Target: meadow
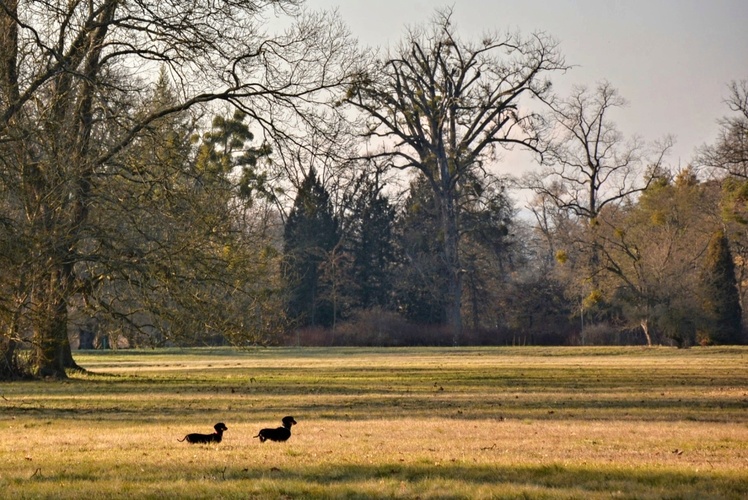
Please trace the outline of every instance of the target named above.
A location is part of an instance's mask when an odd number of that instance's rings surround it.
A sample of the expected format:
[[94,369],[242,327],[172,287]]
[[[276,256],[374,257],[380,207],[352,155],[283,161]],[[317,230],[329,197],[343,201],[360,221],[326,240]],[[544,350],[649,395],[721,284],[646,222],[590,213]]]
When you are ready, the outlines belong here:
[[[21,382],[0,384],[0,498],[440,498],[736,498],[748,498],[748,348],[560,348],[504,348],[302,349],[287,348],[120,351],[77,353],[76,361],[88,371],[63,382]],[[253,437],[261,427],[277,427],[285,414],[298,420],[288,443],[261,443]],[[176,440],[191,432],[210,433],[216,421],[229,427],[221,444],[191,445]]]

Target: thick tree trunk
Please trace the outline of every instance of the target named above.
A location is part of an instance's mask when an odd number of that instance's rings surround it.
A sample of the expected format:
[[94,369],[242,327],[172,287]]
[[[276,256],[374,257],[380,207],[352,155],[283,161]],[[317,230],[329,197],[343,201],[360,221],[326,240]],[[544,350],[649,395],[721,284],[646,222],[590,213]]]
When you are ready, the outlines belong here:
[[16,369],[17,369],[15,357],[15,353],[17,342],[12,338],[6,337],[1,339],[0,340],[0,380],[11,380],[17,377]]
[[46,321],[35,330],[35,350],[32,369],[35,376],[42,378],[51,378],[62,379],[67,378],[67,369],[83,371],[75,362],[72,356],[72,352],[67,332],[67,313],[64,318],[56,317]]
[[444,192],[440,198],[441,209],[442,229],[444,234],[443,253],[447,271],[447,299],[446,320],[451,331],[453,345],[457,345],[461,342],[462,328],[462,317],[461,313],[462,299],[462,272],[459,253],[459,235],[456,206],[450,192]]
[[35,304],[34,333],[33,337],[34,351],[32,362],[32,372],[36,377],[61,379],[67,377],[66,369],[80,369],[73,359],[67,331],[68,327],[67,294],[69,289],[70,270],[65,266],[58,270],[52,272],[44,286],[40,286],[35,296]]
[[34,344],[35,350],[32,362],[32,369],[35,376],[43,378],[66,378],[66,372],[64,364],[64,347],[67,340],[67,312],[65,302],[54,294],[52,296],[40,297],[40,306],[34,329]]
[[12,0],[4,2],[4,8],[0,9],[0,91],[9,104],[17,102],[19,97],[17,63],[18,53],[18,25],[15,21],[18,9],[18,0]]
[[[72,72],[61,73],[55,80],[56,95],[51,109],[54,125],[68,124],[72,98],[77,98],[74,121],[77,125],[76,133],[69,137],[61,132],[57,138],[63,145],[57,147],[67,154],[61,158],[52,157],[30,169],[30,180],[37,199],[41,200],[40,221],[43,233],[49,235],[49,248],[41,252],[41,256],[49,255],[44,276],[39,277],[35,294],[34,342],[35,350],[32,363],[32,370],[35,376],[46,378],[66,378],[66,368],[80,370],[73,358],[67,332],[68,321],[67,304],[73,289],[74,275],[72,250],[77,242],[77,234],[88,218],[89,200],[92,185],[93,165],[89,163],[89,149],[93,124],[92,109],[100,56],[109,21],[113,18],[118,2],[110,1],[98,18],[100,26],[89,33],[89,50],[79,47],[71,52],[72,66],[82,65],[86,76],[80,84],[80,90],[74,91],[76,82]],[[61,200],[49,194],[59,188],[47,180],[50,176],[44,169],[54,172],[61,178],[75,180],[77,188],[73,200]]]

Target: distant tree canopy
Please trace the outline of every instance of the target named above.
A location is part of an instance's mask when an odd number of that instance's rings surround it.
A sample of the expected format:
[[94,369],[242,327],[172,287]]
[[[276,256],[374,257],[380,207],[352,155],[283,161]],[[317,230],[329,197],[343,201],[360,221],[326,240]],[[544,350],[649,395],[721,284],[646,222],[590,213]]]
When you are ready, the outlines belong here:
[[449,272],[439,250],[444,236],[438,220],[438,207],[425,178],[419,176],[411,184],[408,196],[396,225],[398,247],[401,254],[401,260],[397,268],[395,287],[398,306],[406,318],[417,323],[434,324],[445,324],[447,320],[446,313],[449,300],[447,282]]
[[713,204],[717,202],[714,190],[698,182],[690,171],[684,171],[674,179],[660,178],[653,182],[635,204],[621,206],[603,212],[599,219],[599,237],[602,272],[597,283],[602,304],[628,324],[641,326],[650,343],[655,335],[661,342],[663,338],[684,346],[694,343],[696,329],[702,321],[699,303],[701,293],[699,275],[692,270],[703,267],[703,257],[717,216]]
[[733,114],[723,118],[719,123],[719,133],[718,138],[714,144],[702,146],[695,159],[696,164],[714,170],[720,174],[729,177],[744,179],[748,179],[748,80],[733,81],[728,88],[729,93],[725,103]]

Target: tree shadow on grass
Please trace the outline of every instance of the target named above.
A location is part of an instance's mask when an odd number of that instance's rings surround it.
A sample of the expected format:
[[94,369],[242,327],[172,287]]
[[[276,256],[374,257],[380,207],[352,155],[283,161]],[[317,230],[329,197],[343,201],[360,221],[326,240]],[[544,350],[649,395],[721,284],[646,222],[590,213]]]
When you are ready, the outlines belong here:
[[[555,463],[536,465],[511,466],[472,465],[461,463],[431,464],[388,463],[373,465],[327,463],[283,468],[261,466],[249,467],[234,466],[200,470],[188,467],[182,470],[180,476],[169,480],[214,484],[215,495],[231,497],[227,492],[241,491],[245,487],[261,498],[309,498],[313,497],[358,498],[472,498],[477,491],[481,497],[540,498],[597,498],[615,496],[630,498],[748,498],[748,479],[742,476],[700,471],[650,470],[616,467],[610,468],[567,466]],[[94,483],[106,480],[88,475],[79,476],[70,470],[59,474],[34,474],[28,481],[54,483],[73,480]],[[159,484],[153,484],[148,490],[154,495],[159,489]],[[102,484],[95,490],[102,494],[108,485]]]
[[88,392],[83,399],[73,394],[65,396],[59,394],[49,399],[42,395],[7,396],[0,400],[0,408],[6,415],[20,418],[149,421],[154,419],[177,418],[188,420],[194,417],[204,418],[209,415],[242,415],[241,419],[274,416],[289,412],[306,420],[339,421],[362,421],[388,419],[416,419],[441,418],[459,421],[489,420],[588,421],[649,421],[746,422],[746,401],[737,397],[711,401],[690,398],[677,400],[654,398],[645,400],[624,401],[602,395],[598,398],[564,402],[561,406],[551,399],[523,400],[495,396],[469,400],[454,396],[362,394],[358,395],[296,395],[244,397],[228,392],[195,392],[184,388],[177,391],[151,391],[142,398],[133,400],[128,393]]
[[[659,371],[659,365],[643,370],[622,369],[622,365],[581,367],[503,367],[494,371],[467,363],[460,368],[442,369],[439,365],[417,366],[325,366],[303,367],[285,366],[282,358],[277,365],[256,367],[217,364],[195,370],[182,366],[183,355],[165,364],[178,369],[166,373],[152,372],[112,375],[89,373],[61,383],[29,382],[7,385],[0,396],[0,410],[19,417],[114,420],[141,420],[226,414],[263,418],[288,411],[304,418],[337,421],[406,418],[446,418],[456,420],[484,420],[525,419],[559,421],[610,420],[732,422],[748,422],[748,400],[745,395],[746,377],[741,370],[708,371],[708,376],[690,367]],[[133,359],[148,366],[147,355],[140,353]],[[209,351],[186,351],[192,356]]]
[[371,481],[382,480],[411,485],[419,483],[440,482],[446,485],[457,483],[468,489],[477,488],[517,491],[526,489],[584,497],[587,493],[620,492],[628,496],[635,496],[713,498],[717,497],[738,498],[748,498],[748,479],[695,471],[691,472],[661,470],[651,471],[615,468],[602,470],[592,467],[569,467],[557,464],[515,467],[499,466],[475,466],[459,464],[407,464],[397,463],[372,466],[354,465],[343,465],[271,471],[256,470],[238,471],[225,479],[240,479],[247,477],[258,479],[270,475],[277,480],[320,485],[338,489],[356,490],[356,485]]

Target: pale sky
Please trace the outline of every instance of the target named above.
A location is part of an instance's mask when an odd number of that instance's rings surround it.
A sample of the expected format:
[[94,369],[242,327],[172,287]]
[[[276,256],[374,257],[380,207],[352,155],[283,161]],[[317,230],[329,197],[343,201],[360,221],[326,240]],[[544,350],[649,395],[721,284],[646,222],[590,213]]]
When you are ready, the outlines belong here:
[[[627,137],[636,134],[649,141],[672,134],[677,142],[668,159],[668,164],[677,168],[688,164],[696,147],[715,139],[717,131],[717,119],[730,113],[723,102],[727,94],[726,85],[733,80],[748,79],[748,0],[458,0],[448,1],[404,0],[307,0],[306,6],[312,10],[336,8],[353,33],[363,45],[387,47],[401,39],[405,27],[427,23],[437,8],[452,5],[457,30],[465,40],[478,40],[485,31],[518,31],[524,35],[541,30],[557,39],[568,64],[576,66],[571,71],[553,78],[556,90],[563,95],[573,83],[594,87],[599,80],[607,79],[629,102],[628,107],[610,117]],[[520,166],[499,165],[500,172],[515,173]]]

